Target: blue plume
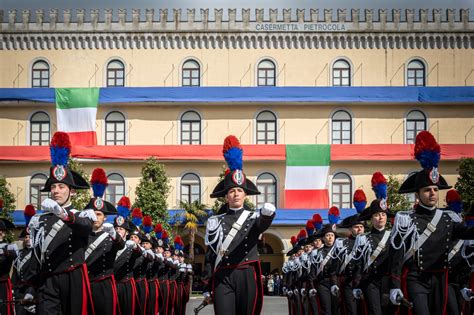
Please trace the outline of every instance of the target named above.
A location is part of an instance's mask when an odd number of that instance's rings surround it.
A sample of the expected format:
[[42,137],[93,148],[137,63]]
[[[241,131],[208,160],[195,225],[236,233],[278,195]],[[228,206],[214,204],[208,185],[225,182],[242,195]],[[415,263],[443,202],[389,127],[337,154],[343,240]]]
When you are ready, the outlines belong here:
[[328,217],[328,221],[332,224],[337,224],[340,218],[339,216],[334,216],[336,215],[329,214]]
[[156,232],[155,234],[156,238],[161,239],[162,237],[162,232]]
[[130,209],[126,207],[122,206],[118,205],[120,206],[117,206],[117,210],[120,217],[121,216],[125,218],[127,218],[128,217],[130,213]]
[[419,162],[424,169],[438,168],[440,157],[440,152],[425,150],[427,151],[423,151],[416,157]]
[[453,211],[459,214],[460,213],[462,212],[463,205],[462,201],[456,201],[448,204],[448,209]]
[[378,184],[374,186],[373,185],[373,190],[375,193],[377,199],[386,199],[387,197],[387,184],[385,183],[380,183],[382,184]]
[[238,170],[242,170],[242,159],[243,153],[242,149],[241,149],[237,147],[232,147],[224,153],[224,157],[227,163],[229,168],[231,171]]
[[142,226],[143,231],[147,234],[151,232],[153,228],[153,226]]
[[142,221],[142,218],[138,217],[133,217],[132,219],[132,223],[137,226],[137,227],[141,225]]
[[365,201],[354,201],[353,203],[357,211],[357,213],[359,213],[365,209],[367,202]]
[[98,183],[93,183],[92,186],[93,193],[94,197],[100,197],[102,198],[104,194],[105,190],[107,186],[106,184]]
[[167,237],[163,239],[163,242],[166,244],[170,243],[169,242],[169,238]]
[[62,147],[50,146],[50,153],[51,157],[52,165],[60,165],[67,166],[70,152],[70,149],[66,147]]
[[321,222],[317,222],[319,223],[314,223],[315,229],[320,230],[322,227],[323,223]]

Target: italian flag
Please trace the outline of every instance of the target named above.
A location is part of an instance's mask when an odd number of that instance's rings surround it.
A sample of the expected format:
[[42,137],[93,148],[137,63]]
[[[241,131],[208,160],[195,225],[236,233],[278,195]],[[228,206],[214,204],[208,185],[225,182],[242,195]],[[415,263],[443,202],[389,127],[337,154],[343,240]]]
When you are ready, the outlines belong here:
[[57,88],[55,91],[56,103],[57,125],[58,131],[62,131],[68,133],[70,140],[73,145],[87,145],[91,146],[97,144],[96,129],[96,118],[99,95],[99,88]]
[[285,208],[292,209],[314,209],[329,208],[328,179],[330,160],[331,154],[330,145],[286,145],[286,168],[285,191]]

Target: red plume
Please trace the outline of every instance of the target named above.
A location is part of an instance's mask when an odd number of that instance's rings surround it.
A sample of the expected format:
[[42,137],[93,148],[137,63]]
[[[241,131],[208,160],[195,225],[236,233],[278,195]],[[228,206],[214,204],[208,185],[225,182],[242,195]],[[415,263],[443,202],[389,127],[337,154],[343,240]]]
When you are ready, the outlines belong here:
[[367,201],[366,195],[362,189],[357,189],[354,194],[353,198],[355,202],[358,202]]
[[313,215],[312,219],[313,223],[321,223],[323,222],[322,218],[320,214],[317,213]]
[[129,198],[125,196],[121,197],[121,198],[118,203],[118,206],[122,206],[129,209],[131,207],[131,203]]
[[164,239],[168,238],[168,234],[166,230],[163,230],[162,237]]
[[70,150],[71,148],[71,143],[68,134],[64,132],[58,131],[59,132],[55,132],[51,140],[50,146],[57,147],[66,148]]
[[293,246],[297,243],[297,239],[296,236],[291,236],[291,240],[290,241]]
[[414,152],[415,157],[419,156],[423,151],[429,151],[440,152],[440,146],[437,142],[434,137],[430,132],[426,131],[420,131],[416,137]]
[[104,169],[100,168],[95,168],[97,169],[94,169],[91,177],[91,181],[89,181],[93,184],[102,184],[107,185],[108,181],[106,174]]
[[143,216],[142,212],[140,208],[134,208],[132,212],[132,217],[144,218],[143,217]]
[[157,233],[162,232],[163,230],[163,228],[161,224],[159,223],[155,225],[154,232]]
[[31,217],[35,215],[36,213],[34,206],[30,204],[29,204],[25,207],[24,211],[24,215],[27,216]]
[[302,239],[307,237],[307,231],[305,229],[301,229],[299,233],[298,234],[298,239]]
[[174,243],[179,244],[183,243],[181,238],[178,234],[174,239]]
[[230,173],[230,169],[227,168],[225,171],[225,175],[223,176],[226,176]]
[[3,198],[2,200],[0,197],[0,209],[2,209],[4,204]]
[[329,210],[328,214],[333,215],[337,217],[341,216],[340,215],[340,211],[336,206],[332,206]]
[[243,149],[242,148],[239,141],[235,136],[231,135],[230,135],[225,138],[223,148],[223,153],[227,152],[230,148],[237,147],[241,149]]
[[387,182],[386,177],[385,179],[384,175],[380,172],[379,171],[374,173],[373,174],[371,181],[372,187],[374,187],[379,184],[386,184]]
[[306,224],[306,228],[311,230],[314,229],[314,225],[312,221],[310,220],[308,220]]
[[446,202],[449,203],[457,202],[461,201],[461,197],[457,190],[453,189],[452,189],[448,191],[446,197]]
[[144,216],[143,219],[143,226],[152,226],[152,220],[151,216]]

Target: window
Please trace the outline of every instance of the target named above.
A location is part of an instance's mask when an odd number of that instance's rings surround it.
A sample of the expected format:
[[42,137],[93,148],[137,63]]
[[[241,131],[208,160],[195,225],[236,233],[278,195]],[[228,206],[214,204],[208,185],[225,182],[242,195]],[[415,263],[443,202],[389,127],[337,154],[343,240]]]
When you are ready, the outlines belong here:
[[41,146],[45,146],[49,145],[50,139],[50,119],[48,115],[44,112],[36,112],[31,116],[30,121],[30,145]]
[[346,208],[351,208],[352,202],[352,187],[351,178],[348,174],[340,172],[341,173],[337,173],[333,176],[332,183],[332,204],[337,207],[341,209]]
[[262,193],[259,195],[257,195],[257,210],[263,207],[264,203],[268,202],[276,206],[277,202],[277,183],[275,178],[272,174],[268,173],[264,173],[257,177],[257,184],[258,190]]
[[413,60],[408,64],[407,71],[407,86],[425,86],[425,67],[424,63],[419,60]]
[[125,145],[125,118],[123,114],[119,112],[115,111],[110,113],[106,116],[105,123],[105,145]]
[[341,110],[335,112],[332,117],[332,144],[352,144],[352,120],[350,114],[345,111]]
[[422,112],[418,110],[413,110],[407,114],[406,121],[406,142],[407,144],[411,144],[415,143],[415,140],[418,133],[423,130],[426,130],[426,117],[423,112]]
[[185,87],[191,87],[200,86],[200,65],[194,60],[188,60],[183,64],[182,73],[182,86]]
[[181,144],[201,144],[201,118],[196,112],[192,111],[188,111],[183,114],[181,118]]
[[180,201],[190,203],[196,201],[200,202],[201,189],[201,185],[199,177],[195,174],[191,173],[186,173],[181,179],[181,197]]
[[335,62],[333,66],[333,86],[351,86],[351,72],[350,65],[347,61],[340,59]]
[[257,248],[260,255],[269,255],[274,254],[274,251],[272,247],[267,243],[261,243],[263,244],[259,244]]
[[30,184],[30,204],[34,205],[36,209],[41,209],[41,205],[42,201],[49,197],[49,192],[41,192],[41,190],[44,186],[47,180],[47,176],[43,174],[36,174],[31,177]]
[[275,65],[272,61],[268,60],[264,60],[259,63],[258,68],[258,86],[275,86],[276,84],[276,69]]
[[113,60],[108,63],[107,68],[107,87],[121,87],[125,86],[125,79],[124,81],[125,75],[125,67],[123,63],[121,61],[117,60]]
[[120,174],[116,173],[112,173],[107,176],[108,180],[108,185],[106,189],[105,196],[105,200],[108,201],[114,205],[118,203],[121,198],[125,195],[125,183],[124,179]]
[[32,69],[32,88],[45,88],[49,87],[50,83],[50,69],[49,64],[45,61],[41,60],[34,62]]
[[257,134],[257,144],[276,144],[276,116],[272,112],[268,111],[264,111],[259,113],[256,120]]

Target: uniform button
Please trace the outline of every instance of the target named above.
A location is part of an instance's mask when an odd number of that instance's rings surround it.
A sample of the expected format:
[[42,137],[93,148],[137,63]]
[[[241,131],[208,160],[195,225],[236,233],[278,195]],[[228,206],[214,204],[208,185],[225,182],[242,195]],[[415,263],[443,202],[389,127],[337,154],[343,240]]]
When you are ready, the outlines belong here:
[[248,251],[245,251],[245,254],[248,254]]
[[244,247],[247,247],[247,244],[245,242]]
[[245,258],[245,261],[248,261],[248,258]]
[[225,259],[229,259],[229,257],[227,256],[225,256]]
[[69,261],[72,262],[72,258],[70,258]]
[[227,266],[231,265],[229,264],[231,263],[227,263]]

